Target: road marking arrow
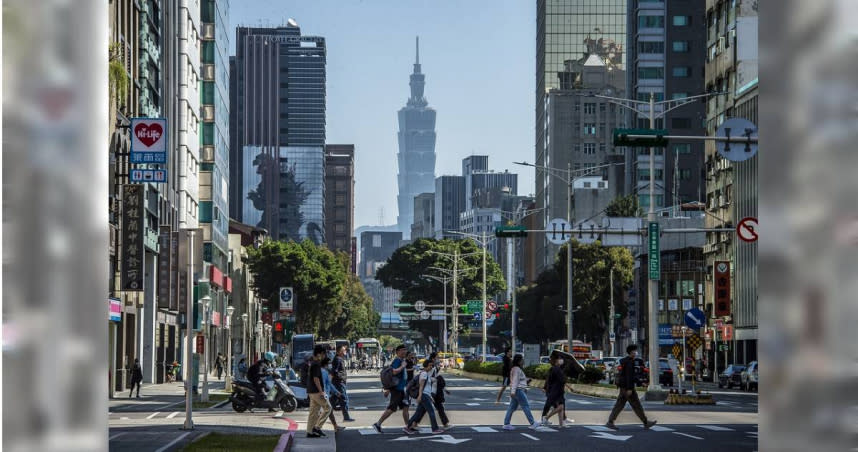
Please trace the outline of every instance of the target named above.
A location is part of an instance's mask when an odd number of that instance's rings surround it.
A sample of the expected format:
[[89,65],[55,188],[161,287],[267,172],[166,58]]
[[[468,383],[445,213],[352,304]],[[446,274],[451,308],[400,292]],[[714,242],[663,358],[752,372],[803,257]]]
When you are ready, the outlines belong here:
[[472,439],[456,439],[449,435],[433,435],[435,436],[421,437],[415,437],[403,436],[390,441],[415,441],[427,439],[433,442],[452,444],[457,444],[469,441]]
[[596,438],[613,440],[618,441],[625,441],[631,438],[633,435],[614,435],[609,433],[603,432],[596,432],[589,437],[594,437]]

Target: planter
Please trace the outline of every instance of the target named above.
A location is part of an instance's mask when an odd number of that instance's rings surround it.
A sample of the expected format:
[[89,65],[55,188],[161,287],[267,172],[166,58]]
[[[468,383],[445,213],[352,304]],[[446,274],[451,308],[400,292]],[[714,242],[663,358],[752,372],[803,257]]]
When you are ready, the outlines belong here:
[[715,405],[716,403],[711,394],[669,394],[664,404],[673,405]]

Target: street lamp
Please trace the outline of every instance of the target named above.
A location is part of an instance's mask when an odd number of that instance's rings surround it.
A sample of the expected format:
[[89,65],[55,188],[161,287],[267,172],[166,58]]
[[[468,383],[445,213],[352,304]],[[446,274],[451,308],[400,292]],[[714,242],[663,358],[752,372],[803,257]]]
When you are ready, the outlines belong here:
[[[423,274],[422,277],[434,280],[442,283],[444,288],[443,299],[444,308],[443,323],[443,338],[442,336],[443,344],[442,349],[444,352],[448,352],[447,327],[447,284],[454,279],[452,276],[446,276],[442,277],[428,274]],[[456,311],[456,316],[458,313]]]
[[261,319],[257,321],[255,330],[256,334],[255,340],[256,346],[256,352],[259,353],[262,348],[263,323]]
[[227,358],[226,377],[225,390],[229,393],[232,389],[231,385],[232,367],[233,363],[232,348],[231,318],[234,312],[234,307],[230,305],[226,309],[227,318],[226,319],[226,327],[228,340],[227,343]]
[[[480,236],[473,234],[456,231],[446,231],[446,232],[459,235],[467,236],[481,245],[482,249],[482,333],[482,361],[486,362],[487,332],[486,305],[487,301],[486,286],[486,257],[487,247],[489,240],[487,237],[485,232]],[[491,240],[496,239],[493,236]],[[482,236],[482,240],[478,239]]]
[[245,359],[249,359],[249,348],[247,345],[247,329],[246,327],[248,318],[248,314],[246,312],[241,314],[242,324],[242,343],[241,352],[245,355]]
[[208,295],[204,295],[199,301],[203,308],[202,313],[202,321],[203,323],[201,328],[204,340],[203,353],[203,385],[201,398],[201,402],[209,402],[208,385],[208,355],[209,351],[208,336],[209,325],[208,316],[208,308],[211,302],[211,297]]
[[[430,250],[429,253],[453,259],[453,267],[452,271],[453,281],[453,330],[451,336],[451,341],[453,345],[452,351],[455,357],[458,353],[458,311],[459,307],[457,295],[457,285],[458,275],[460,272],[458,265],[459,259],[464,257],[479,254],[477,253],[460,254],[458,248],[456,248],[453,253],[444,253]],[[450,271],[449,269],[441,269],[439,270]]]

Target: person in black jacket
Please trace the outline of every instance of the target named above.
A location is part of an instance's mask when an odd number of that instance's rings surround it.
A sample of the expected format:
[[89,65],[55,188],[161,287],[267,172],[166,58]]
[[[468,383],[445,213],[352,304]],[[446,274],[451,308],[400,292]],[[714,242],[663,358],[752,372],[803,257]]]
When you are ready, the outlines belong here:
[[344,421],[349,422],[356,421],[349,414],[348,408],[349,406],[349,401],[346,389],[347,373],[344,358],[346,354],[346,346],[340,346],[337,351],[337,353],[332,362],[331,373],[332,378],[331,379],[332,385],[342,394],[343,402],[343,406],[342,410]]
[[617,431],[618,429],[614,422],[624,408],[627,401],[631,405],[635,413],[643,423],[646,430],[656,424],[656,421],[648,421],[641,403],[635,389],[635,359],[637,356],[637,345],[629,345],[627,348],[627,356],[621,359],[618,365],[619,371],[616,377],[616,383],[619,388],[619,392],[618,397],[609,417],[606,427]]
[[140,365],[139,359],[135,359],[134,363],[131,369],[131,392],[128,394],[130,399],[134,393],[135,385],[137,390],[137,398],[140,398],[140,389],[143,377],[142,369]]
[[510,384],[510,372],[512,367],[511,352],[511,348],[507,347],[504,354],[503,360],[502,377],[503,379],[502,386],[497,395],[496,404],[499,404],[502,396],[505,390]]

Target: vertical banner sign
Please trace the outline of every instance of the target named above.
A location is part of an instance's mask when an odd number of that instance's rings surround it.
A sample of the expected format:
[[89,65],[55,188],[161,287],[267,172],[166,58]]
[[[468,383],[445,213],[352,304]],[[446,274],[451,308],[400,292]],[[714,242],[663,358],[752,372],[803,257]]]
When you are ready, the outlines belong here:
[[[177,307],[180,312],[184,312],[188,294],[188,285],[189,241],[190,233],[191,229],[181,229],[176,236],[177,255],[178,293]],[[193,229],[194,233],[193,256],[193,274],[192,283],[202,277],[203,273],[203,234],[202,229]]]
[[649,280],[660,280],[660,265],[659,224],[656,222],[650,222],[648,229],[648,241],[649,271]]
[[123,291],[143,291],[144,261],[143,241],[144,237],[143,190],[142,185],[123,185],[122,210],[122,262],[121,285]]
[[172,251],[171,246],[171,227],[168,225],[161,225],[159,232],[158,282],[158,305],[159,309],[172,309],[175,293],[172,289],[171,266]]
[[730,261],[716,261],[714,266],[715,300],[715,304],[714,309],[716,317],[722,317],[731,315],[730,265]]
[[132,182],[149,182],[164,183],[168,180],[166,167],[167,159],[167,140],[166,136],[167,120],[163,118],[131,118],[131,136],[130,163],[147,165],[145,168],[131,168],[130,177]]

